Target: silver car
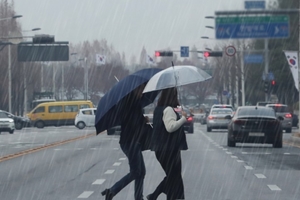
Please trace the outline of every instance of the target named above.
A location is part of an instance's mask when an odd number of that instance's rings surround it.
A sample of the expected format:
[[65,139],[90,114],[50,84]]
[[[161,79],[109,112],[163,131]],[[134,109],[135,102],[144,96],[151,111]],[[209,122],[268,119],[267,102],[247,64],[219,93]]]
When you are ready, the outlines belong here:
[[228,108],[212,108],[208,116],[206,121],[207,123],[207,132],[211,132],[213,128],[214,129],[227,129],[228,125],[231,119],[225,116],[229,116],[232,117],[234,112],[232,109]]
[[14,117],[6,114],[7,113],[1,112],[0,113],[0,133],[3,132],[10,132],[8,133],[13,134],[15,129],[15,124],[13,119],[11,118]]
[[289,111],[288,106],[284,104],[267,104],[266,107],[270,107],[274,109],[275,113],[277,118],[282,116],[283,120],[281,120],[282,129],[286,131],[286,133],[291,133],[292,129],[292,115]]

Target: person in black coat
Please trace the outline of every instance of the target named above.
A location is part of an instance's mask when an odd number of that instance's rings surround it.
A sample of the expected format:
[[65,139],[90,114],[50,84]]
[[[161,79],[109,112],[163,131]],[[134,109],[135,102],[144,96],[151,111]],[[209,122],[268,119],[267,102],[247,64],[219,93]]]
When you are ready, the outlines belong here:
[[161,193],[165,193],[167,196],[167,200],[184,199],[184,188],[183,181],[181,173],[182,168],[181,155],[181,150],[188,150],[185,133],[182,125],[186,122],[187,113],[183,111],[181,118],[178,113],[173,109],[180,105],[179,104],[177,90],[176,88],[169,88],[162,91],[156,107],[154,111],[153,120],[153,130],[151,144],[151,150],[154,151],[157,159],[161,165],[166,175],[159,185],[157,187],[153,193],[148,195],[147,198],[149,200],[156,200]]
[[115,195],[119,192],[131,182],[135,179],[135,200],[143,200],[143,187],[144,179],[146,172],[144,161],[142,153],[142,148],[140,143],[141,135],[144,126],[148,121],[143,114],[143,110],[139,103],[145,84],[143,84],[128,95],[118,104],[119,114],[121,118],[121,128],[120,139],[119,143],[122,150],[128,159],[130,169],[129,173],[122,178],[117,182],[110,188],[103,191],[101,195],[105,195],[105,200],[112,200]]

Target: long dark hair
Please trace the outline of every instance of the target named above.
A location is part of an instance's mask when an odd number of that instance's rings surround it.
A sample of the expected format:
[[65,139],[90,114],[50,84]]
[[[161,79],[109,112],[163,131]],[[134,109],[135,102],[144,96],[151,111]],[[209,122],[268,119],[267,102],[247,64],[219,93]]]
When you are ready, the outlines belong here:
[[170,106],[174,108],[180,105],[179,103],[177,89],[176,87],[172,87],[174,88],[163,89],[161,93],[157,103],[157,106]]

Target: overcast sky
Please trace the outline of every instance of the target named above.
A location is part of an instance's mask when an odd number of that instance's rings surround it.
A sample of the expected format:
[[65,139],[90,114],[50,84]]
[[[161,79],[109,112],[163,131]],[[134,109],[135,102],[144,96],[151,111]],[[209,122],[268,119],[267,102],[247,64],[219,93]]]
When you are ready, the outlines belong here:
[[117,51],[124,52],[128,61],[131,55],[136,55],[138,59],[144,45],[149,55],[153,55],[155,50],[159,50],[169,48],[173,50],[179,50],[181,46],[191,46],[195,44],[198,49],[203,48],[204,43],[209,45],[214,41],[204,40],[200,36],[209,36],[214,38],[214,30],[205,28],[206,25],[214,26],[214,20],[210,19],[205,19],[205,16],[213,16],[215,11],[228,10],[240,10],[244,8],[244,0],[14,0],[16,13],[22,15],[22,18],[16,19],[21,23],[23,31],[38,27],[42,29],[40,32],[30,34],[47,34],[54,35],[56,41],[68,41],[71,43],[78,43],[87,40],[91,41],[105,39],[114,46]]

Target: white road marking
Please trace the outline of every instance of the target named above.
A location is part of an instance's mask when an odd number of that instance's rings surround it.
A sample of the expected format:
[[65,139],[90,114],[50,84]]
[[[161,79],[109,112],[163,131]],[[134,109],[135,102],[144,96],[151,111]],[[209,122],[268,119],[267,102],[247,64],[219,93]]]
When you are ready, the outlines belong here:
[[268,185],[269,188],[273,191],[281,191],[281,189],[276,185]]
[[237,160],[237,162],[241,163],[245,162],[242,160]]
[[242,152],[242,154],[249,154],[262,155],[269,155],[272,153],[268,153],[266,152],[267,153],[255,152]]
[[115,170],[108,170],[104,173],[106,174],[110,174],[114,173]]
[[248,170],[253,170],[253,167],[249,166],[243,166]]
[[232,154],[232,152],[226,152],[226,154]]
[[262,174],[256,174],[254,175],[258,178],[266,178],[266,176]]
[[114,148],[114,150],[119,150],[119,148]]
[[126,160],[126,158],[121,158],[118,160]]
[[284,153],[284,155],[290,155],[290,153]]
[[93,193],[95,192],[91,191],[84,191],[83,193],[78,196],[78,198],[87,198]]
[[112,165],[115,166],[120,166],[121,164],[121,162],[116,162]]
[[239,157],[235,156],[231,156],[231,158],[233,158],[237,159]]
[[94,185],[100,185],[104,183],[105,181],[105,179],[97,179],[96,181],[91,184]]

